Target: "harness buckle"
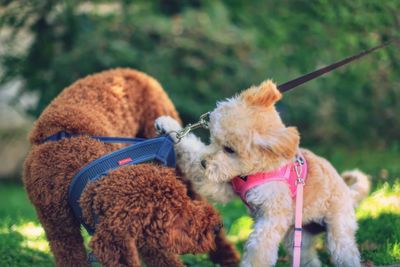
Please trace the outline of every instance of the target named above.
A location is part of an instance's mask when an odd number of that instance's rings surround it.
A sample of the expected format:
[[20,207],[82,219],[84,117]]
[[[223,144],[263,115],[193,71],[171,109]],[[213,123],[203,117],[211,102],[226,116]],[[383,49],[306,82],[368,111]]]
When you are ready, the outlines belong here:
[[[293,249],[298,248],[302,248],[303,246],[303,240],[302,238],[298,244],[296,244],[296,240],[294,239],[293,238],[292,245]],[[303,232],[303,228],[299,228],[295,227],[294,230],[293,234],[296,235],[296,232],[300,232],[301,234]]]

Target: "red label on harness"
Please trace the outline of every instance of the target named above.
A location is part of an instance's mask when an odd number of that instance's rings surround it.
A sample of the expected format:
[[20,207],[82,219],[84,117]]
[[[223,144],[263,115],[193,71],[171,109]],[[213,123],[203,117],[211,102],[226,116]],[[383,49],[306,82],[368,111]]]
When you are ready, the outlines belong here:
[[119,161],[118,160],[118,165],[123,165],[127,163],[132,161],[133,160],[129,157],[124,159],[123,159]]

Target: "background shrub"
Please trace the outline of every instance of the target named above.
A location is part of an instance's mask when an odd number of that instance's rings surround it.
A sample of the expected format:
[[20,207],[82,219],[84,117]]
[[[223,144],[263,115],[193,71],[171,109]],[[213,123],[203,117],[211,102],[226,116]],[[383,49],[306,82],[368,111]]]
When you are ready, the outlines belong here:
[[[22,1],[3,1],[2,29],[12,30],[3,44],[5,48],[0,56],[2,66],[1,81],[5,82],[17,78],[24,80],[21,93],[32,92],[38,95],[38,103],[28,111],[37,117],[45,106],[66,86],[85,75],[102,70],[119,66],[137,68],[154,76],[162,83],[172,98],[185,121],[193,121],[202,113],[211,109],[218,100],[229,97],[252,84],[256,84],[269,77],[280,83],[368,48],[394,37],[399,37],[400,20],[399,15],[400,1],[350,0],[335,2],[322,0],[316,1],[203,1],[199,0],[117,1],[82,1],[72,0],[60,2],[48,0]],[[286,95],[279,108],[287,122],[300,128],[305,143],[320,144],[340,143],[346,145],[367,143],[383,147],[398,141],[400,136],[400,87],[399,48],[392,46],[306,85],[301,89]],[[18,49],[18,37],[22,34],[30,37],[32,41],[27,45],[27,49]]]

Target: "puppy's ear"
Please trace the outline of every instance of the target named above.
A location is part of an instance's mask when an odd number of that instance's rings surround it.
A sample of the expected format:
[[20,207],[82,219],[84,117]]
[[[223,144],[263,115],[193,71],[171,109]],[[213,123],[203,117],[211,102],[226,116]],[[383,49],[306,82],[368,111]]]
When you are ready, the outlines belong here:
[[254,143],[260,146],[264,149],[269,153],[277,157],[286,159],[290,159],[294,157],[298,150],[300,140],[300,136],[298,131],[296,127],[285,127],[285,128],[275,131],[267,136],[262,136],[257,133],[254,137]]
[[262,83],[258,86],[254,86],[244,91],[240,94],[240,98],[241,98],[249,105],[261,106],[268,107],[272,105],[276,102],[281,99],[282,95],[275,85],[271,80],[267,80]]

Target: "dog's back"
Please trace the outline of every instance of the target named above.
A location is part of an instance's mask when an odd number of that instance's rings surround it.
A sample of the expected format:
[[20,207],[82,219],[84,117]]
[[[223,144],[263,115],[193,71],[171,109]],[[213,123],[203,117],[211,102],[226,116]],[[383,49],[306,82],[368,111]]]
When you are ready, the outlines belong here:
[[[30,140],[32,144],[32,149],[25,162],[24,181],[30,199],[34,203],[41,198],[46,198],[44,192],[56,191],[51,194],[60,194],[60,198],[64,198],[69,182],[79,169],[91,161],[120,147],[119,145],[105,144],[90,138],[90,136],[106,136],[151,137],[155,135],[154,124],[155,118],[162,115],[168,115],[178,118],[177,113],[172,103],[158,82],[151,77],[138,71],[127,69],[116,69],[89,76],[79,80],[67,88],[56,98],[50,104],[35,123],[30,135]],[[42,142],[45,138],[61,131],[83,136],[70,139],[64,139],[57,142]]]
[[116,69],[88,76],[79,80],[64,90],[43,112],[35,124],[30,136],[31,144],[39,144],[47,137],[59,131],[63,130],[73,134],[135,136],[149,137],[155,135],[153,124],[154,120],[161,114],[179,118],[172,103],[158,82],[150,76],[138,71],[127,69]]

